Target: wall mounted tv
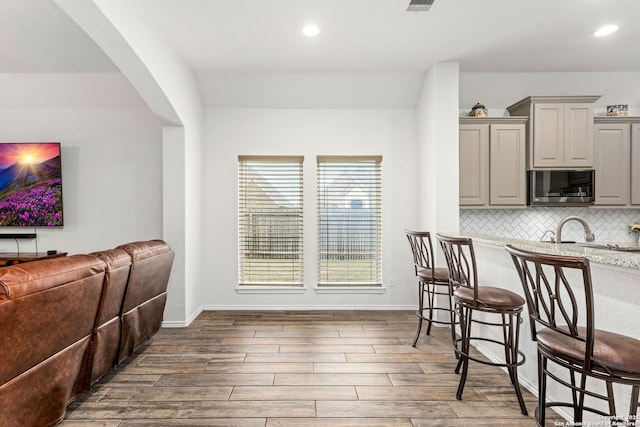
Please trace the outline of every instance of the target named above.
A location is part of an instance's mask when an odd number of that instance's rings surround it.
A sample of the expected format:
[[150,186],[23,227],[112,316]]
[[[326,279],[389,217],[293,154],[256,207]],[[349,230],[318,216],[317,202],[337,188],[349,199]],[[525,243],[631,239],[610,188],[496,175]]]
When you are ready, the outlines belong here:
[[42,143],[0,143],[0,226],[63,226],[63,217],[61,163],[61,155],[60,142],[44,142]]

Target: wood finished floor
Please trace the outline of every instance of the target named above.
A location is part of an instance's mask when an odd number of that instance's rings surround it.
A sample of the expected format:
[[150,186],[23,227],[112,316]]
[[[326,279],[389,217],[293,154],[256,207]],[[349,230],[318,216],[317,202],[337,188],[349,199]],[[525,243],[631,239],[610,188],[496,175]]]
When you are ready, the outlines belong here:
[[526,418],[521,413],[507,374],[497,368],[471,363],[463,400],[458,401],[455,397],[459,376],[454,373],[455,359],[450,344],[450,336],[447,328],[433,328],[431,335],[421,337],[416,348],[410,347],[418,323],[415,314],[405,311],[305,311],[233,312],[202,312],[187,329],[163,329],[137,354],[94,386],[90,392],[69,406],[66,418],[60,425],[66,427],[164,426],[187,425],[270,427],[327,426],[439,426],[534,426],[535,397],[523,389],[530,415]]

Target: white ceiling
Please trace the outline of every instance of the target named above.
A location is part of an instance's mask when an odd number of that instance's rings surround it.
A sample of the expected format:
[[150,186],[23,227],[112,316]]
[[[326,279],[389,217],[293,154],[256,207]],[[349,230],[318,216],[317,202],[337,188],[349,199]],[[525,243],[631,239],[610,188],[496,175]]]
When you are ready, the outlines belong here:
[[[437,61],[459,61],[462,71],[514,71],[639,70],[640,57],[633,54],[640,36],[637,20],[640,15],[640,1],[633,0],[436,0],[429,12],[407,12],[407,0],[136,0],[141,3],[172,45],[176,47],[197,73],[213,71],[310,72],[364,72],[424,70]],[[608,39],[596,39],[591,35],[599,26],[617,23],[622,29]],[[300,29],[308,22],[315,22],[320,28],[320,35],[312,39],[303,36]]]
[[[268,103],[290,105],[295,96],[300,106],[347,104],[358,96],[368,105],[415,105],[422,74],[435,62],[456,61],[465,72],[640,71],[640,57],[637,45],[640,40],[640,26],[635,22],[640,15],[640,0],[436,0],[429,12],[406,12],[409,0],[126,0],[138,3],[148,14],[149,20],[169,45],[174,47],[194,71],[199,83],[204,104],[215,106],[263,106]],[[87,35],[51,0],[1,0],[0,5],[0,73],[107,73],[118,72],[113,63]],[[606,38],[596,38],[591,35],[600,26],[613,23],[620,25],[620,31]],[[300,29],[310,21],[320,26],[320,35],[311,39],[303,36]],[[326,92],[335,83],[334,93]]]

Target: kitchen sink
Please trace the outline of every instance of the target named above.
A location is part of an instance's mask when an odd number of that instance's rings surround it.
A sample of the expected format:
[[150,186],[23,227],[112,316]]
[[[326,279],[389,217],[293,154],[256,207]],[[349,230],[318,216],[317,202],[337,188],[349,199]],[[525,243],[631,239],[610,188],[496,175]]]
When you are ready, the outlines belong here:
[[614,246],[612,245],[602,244],[598,243],[588,242],[575,242],[575,245],[583,247],[586,247],[600,249],[610,249]]
[[576,243],[577,246],[599,249],[611,250],[625,252],[640,252],[640,246],[620,246],[619,244],[605,243],[581,242]]

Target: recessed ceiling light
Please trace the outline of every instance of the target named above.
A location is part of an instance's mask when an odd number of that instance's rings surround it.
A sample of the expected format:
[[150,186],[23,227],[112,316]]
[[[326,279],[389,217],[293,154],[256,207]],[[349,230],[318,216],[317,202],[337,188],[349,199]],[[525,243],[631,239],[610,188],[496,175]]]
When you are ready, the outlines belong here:
[[314,37],[318,35],[319,33],[319,27],[313,24],[309,24],[304,27],[302,31],[305,36],[310,37]]
[[605,36],[614,33],[620,28],[616,25],[610,25],[601,28],[597,30],[594,34],[594,36],[599,37]]

